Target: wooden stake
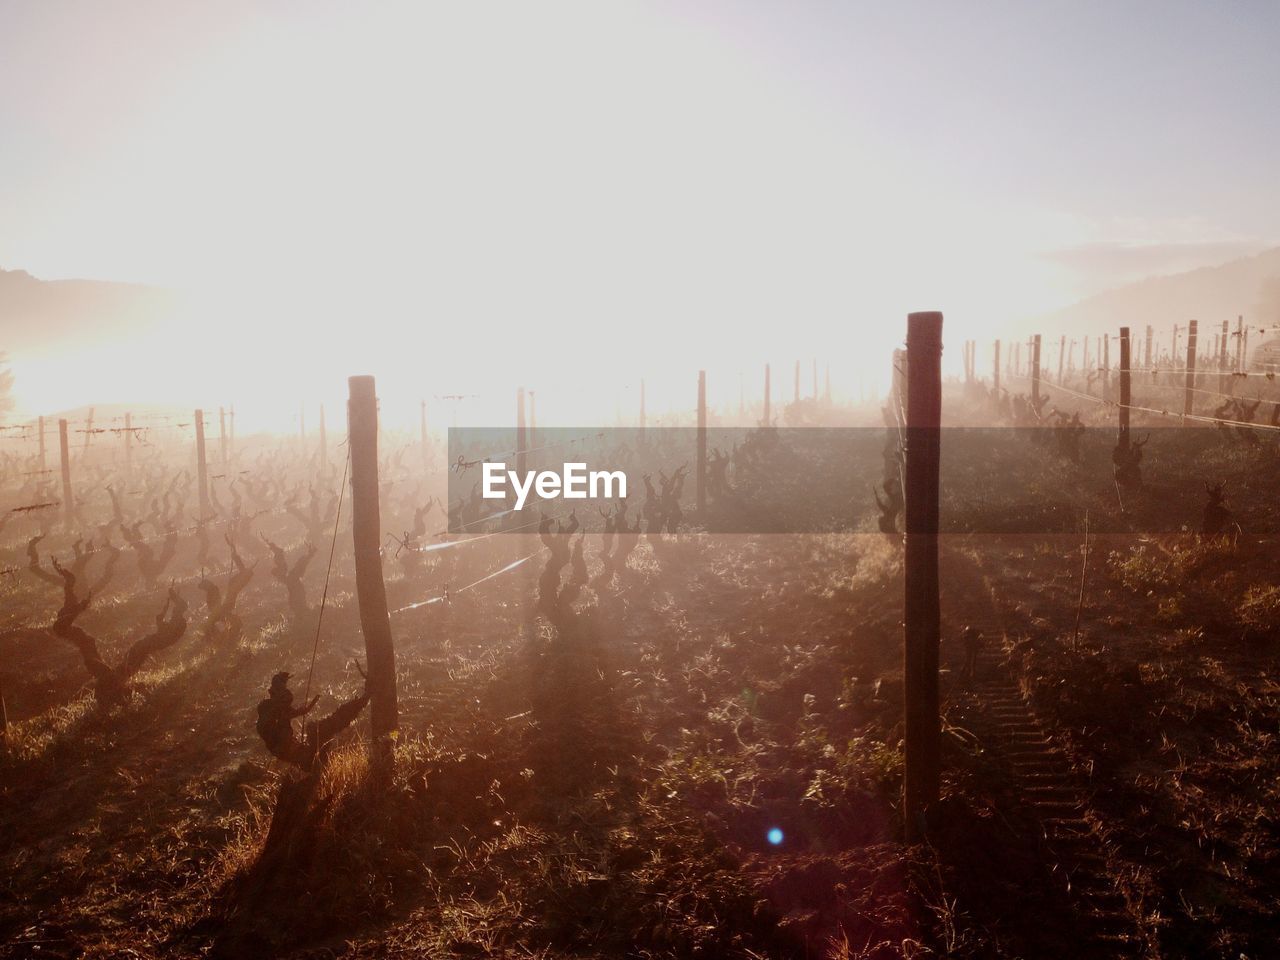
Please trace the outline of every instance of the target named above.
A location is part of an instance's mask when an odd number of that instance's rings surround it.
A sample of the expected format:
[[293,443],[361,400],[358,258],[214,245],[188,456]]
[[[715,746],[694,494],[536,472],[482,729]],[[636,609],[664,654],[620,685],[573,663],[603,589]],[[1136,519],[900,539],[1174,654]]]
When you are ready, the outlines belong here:
[[905,480],[905,615],[904,650],[905,740],[904,813],[908,843],[923,838],[926,811],[938,800],[940,777],[939,657],[940,616],[938,560],[942,313],[930,312],[909,314],[907,341],[907,412]]
[[205,522],[211,515],[208,491],[207,466],[203,414],[202,409],[197,409],[194,414],[195,418],[197,465],[197,476],[200,514],[200,523]]
[[387,768],[392,763],[394,742],[398,729],[398,710],[394,644],[390,625],[380,551],[381,533],[378,473],[378,414],[375,382],[372,376],[349,377],[348,419],[356,591],[367,660],[367,690],[370,696],[370,718],[375,760]]
[[1184,408],[1184,416],[1191,415],[1193,407],[1193,393],[1195,386],[1196,352],[1198,334],[1197,329],[1198,325],[1196,319],[1189,322],[1186,361],[1186,374]]
[[1130,416],[1131,388],[1130,327],[1121,327],[1120,334],[1119,434],[1118,443],[1123,451],[1127,452],[1130,444]]
[[59,419],[59,426],[60,464],[63,495],[63,512],[66,525],[70,527],[73,521],[74,509],[74,504],[71,480],[69,443],[68,434],[68,424],[66,419]]
[[706,464],[707,429],[706,386],[706,375],[705,370],[700,370],[698,375],[697,414],[697,446],[696,493],[696,505],[700,515],[705,509],[705,486]]
[[1032,399],[1038,403],[1040,396],[1041,358],[1041,334],[1036,334],[1033,339],[1031,362],[1032,366]]

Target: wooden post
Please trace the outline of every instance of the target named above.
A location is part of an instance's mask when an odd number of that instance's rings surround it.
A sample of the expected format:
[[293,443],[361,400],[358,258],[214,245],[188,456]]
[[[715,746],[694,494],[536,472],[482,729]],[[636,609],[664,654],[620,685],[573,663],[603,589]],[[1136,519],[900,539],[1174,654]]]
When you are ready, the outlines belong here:
[[1130,443],[1131,362],[1130,327],[1121,327],[1120,332],[1119,356],[1120,372],[1119,395],[1119,431],[1118,442],[1121,449],[1127,453]]
[[220,462],[225,472],[228,458],[225,407],[219,406],[219,433],[220,455]]
[[200,523],[204,523],[211,515],[208,491],[207,466],[203,414],[202,409],[197,409],[194,414],[195,418],[197,465],[197,478],[200,514],[199,519]]
[[1033,339],[1031,362],[1032,364],[1032,400],[1038,402],[1040,395],[1041,357],[1041,334],[1036,334]]
[[1001,372],[1001,341],[997,338],[994,342],[993,359],[993,388],[996,400],[999,400]]
[[1241,372],[1247,372],[1248,364],[1248,355],[1247,348],[1249,328],[1245,327],[1243,331],[1241,353],[1242,359],[1240,369]]
[[1110,396],[1111,376],[1109,342],[1109,334],[1104,335],[1102,344],[1103,348],[1102,358],[1103,378],[1103,398],[1108,400]]
[[352,503],[353,537],[357,600],[367,659],[367,688],[370,698],[370,718],[375,760],[389,767],[398,728],[398,710],[394,644],[390,626],[380,548],[381,534],[378,471],[378,412],[375,382],[372,376],[349,377],[348,433]]
[[519,480],[523,484],[527,469],[527,447],[525,391],[523,387],[518,387],[517,392],[517,419],[516,442],[516,469]]
[[1188,335],[1186,361],[1186,374],[1184,408],[1184,416],[1190,415],[1193,408],[1193,394],[1195,382],[1196,356],[1197,339],[1198,333],[1196,320],[1191,320],[1188,329]]
[[905,730],[904,816],[908,843],[917,841],[924,836],[925,814],[938,801],[940,777],[939,652],[940,630],[939,574],[938,563],[942,313],[931,312],[909,314],[907,340],[907,413],[905,483],[905,603],[904,662]]
[[1243,316],[1239,314],[1237,319],[1236,340],[1235,371],[1240,372],[1244,371],[1243,363],[1244,333]]
[[767,428],[772,426],[771,413],[771,364],[766,364],[765,371],[763,413],[763,427]]
[[83,459],[83,454],[87,454],[90,439],[93,434],[93,429],[95,408],[90,407],[88,413],[85,426],[85,436],[82,451],[82,461]]
[[322,473],[327,470],[328,464],[327,437],[326,416],[325,407],[321,403],[319,411],[319,432],[320,454],[320,470]]
[[700,370],[698,375],[697,412],[697,436],[696,501],[697,510],[701,514],[705,507],[706,448],[707,440],[706,375],[705,370]]
[[131,473],[132,467],[132,438],[133,434],[131,413],[127,412],[124,419],[125,425],[125,464],[126,474]]
[[1064,364],[1066,349],[1066,336],[1062,335],[1060,343],[1059,361],[1057,381],[1059,385],[1063,384],[1064,370]]
[[69,442],[68,435],[68,423],[66,419],[59,419],[60,462],[63,497],[63,511],[64,519],[68,527],[73,523],[74,505],[71,480]]

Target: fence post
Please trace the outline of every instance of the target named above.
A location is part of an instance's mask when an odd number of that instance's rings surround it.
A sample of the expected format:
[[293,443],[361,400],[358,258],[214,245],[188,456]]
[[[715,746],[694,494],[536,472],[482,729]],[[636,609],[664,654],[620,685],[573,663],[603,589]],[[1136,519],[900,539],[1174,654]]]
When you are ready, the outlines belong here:
[[1036,334],[1033,339],[1031,360],[1032,366],[1032,400],[1038,403],[1040,396],[1041,354],[1041,334]]
[[939,655],[940,617],[938,560],[942,313],[910,313],[907,337],[907,408],[905,486],[905,599],[904,666],[905,724],[904,816],[908,843],[923,838],[925,813],[938,799],[940,776]]
[[1188,329],[1188,335],[1186,361],[1186,374],[1184,408],[1183,412],[1184,417],[1192,413],[1193,405],[1193,393],[1195,386],[1196,352],[1198,332],[1197,328],[1198,324],[1196,320],[1191,320]]
[[200,515],[199,520],[202,525],[211,515],[208,491],[207,466],[203,414],[202,408],[194,411],[195,423],[197,463],[197,477]]
[[1243,372],[1243,352],[1244,338],[1243,315],[1238,315],[1237,321],[1235,367],[1236,372]]
[[66,525],[70,527],[73,521],[74,507],[70,467],[70,457],[68,433],[68,423],[66,419],[59,419],[59,435],[61,478],[63,495],[63,512]]
[[1119,358],[1120,371],[1119,394],[1119,447],[1127,453],[1130,445],[1130,418],[1131,386],[1131,357],[1130,328],[1124,327],[1120,328]]
[[706,370],[700,370],[698,375],[697,414],[697,436],[696,497],[697,510],[701,514],[705,506],[705,486],[707,429],[706,389]]
[[367,660],[367,688],[370,698],[370,717],[375,759],[385,768],[390,766],[398,724],[398,711],[394,647],[387,606],[380,549],[381,534],[378,474],[378,414],[375,382],[373,376],[354,376],[349,378],[348,418],[354,554],[357,598]]

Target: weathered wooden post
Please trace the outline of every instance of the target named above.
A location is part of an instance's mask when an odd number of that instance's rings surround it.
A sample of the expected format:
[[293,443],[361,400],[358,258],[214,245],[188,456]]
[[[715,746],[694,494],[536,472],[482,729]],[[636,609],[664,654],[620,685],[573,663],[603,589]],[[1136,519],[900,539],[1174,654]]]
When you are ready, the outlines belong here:
[[1059,385],[1063,385],[1064,369],[1064,363],[1066,351],[1066,335],[1061,336],[1060,346],[1057,381]]
[[1243,357],[1244,335],[1243,316],[1239,314],[1237,319],[1236,340],[1236,350],[1234,363],[1236,372],[1243,372]]
[[766,364],[765,370],[763,412],[763,426],[767,428],[772,426],[771,411],[771,364]]
[[200,515],[198,520],[203,524],[211,515],[208,487],[206,454],[203,410],[197,409],[194,414],[195,420],[197,464],[197,477]]
[[1197,328],[1198,324],[1196,320],[1191,320],[1188,329],[1188,335],[1186,361],[1186,372],[1184,410],[1184,417],[1192,414],[1193,404],[1193,394],[1195,387],[1196,353],[1198,331]]
[[1001,341],[997,338],[994,342],[993,365],[993,389],[996,401],[999,400],[1001,372]]
[[1032,368],[1032,398],[1033,402],[1038,402],[1040,398],[1041,352],[1041,334],[1036,334],[1033,339],[1031,360]]
[[1130,327],[1121,327],[1120,332],[1119,356],[1120,372],[1119,395],[1119,429],[1118,442],[1121,449],[1127,453],[1130,443],[1131,362]]
[[696,479],[696,504],[698,512],[702,513],[705,507],[706,448],[707,443],[706,370],[700,370],[698,377],[697,412],[697,433],[696,454],[697,458]]
[[83,460],[83,455],[87,453],[90,441],[93,431],[95,408],[91,407],[88,412],[84,431],[85,437],[82,452],[82,462]]
[[381,535],[378,472],[378,414],[375,382],[372,376],[349,377],[348,419],[354,555],[358,606],[367,659],[367,688],[370,698],[370,718],[375,760],[386,767],[392,762],[394,742],[398,732],[398,712],[395,655],[387,605],[380,550]]
[[74,504],[71,480],[68,429],[68,423],[66,419],[59,419],[59,435],[61,476],[63,496],[63,514],[66,525],[70,528],[74,517]]
[[905,482],[905,604],[904,663],[905,730],[904,816],[908,843],[923,838],[927,809],[938,801],[940,776],[939,652],[940,630],[939,574],[938,563],[942,313],[928,312],[909,314],[907,338],[907,412]]
[[1109,333],[1103,336],[1102,347],[1103,347],[1102,360],[1103,386],[1103,398],[1108,400],[1110,396],[1111,376],[1109,342]]

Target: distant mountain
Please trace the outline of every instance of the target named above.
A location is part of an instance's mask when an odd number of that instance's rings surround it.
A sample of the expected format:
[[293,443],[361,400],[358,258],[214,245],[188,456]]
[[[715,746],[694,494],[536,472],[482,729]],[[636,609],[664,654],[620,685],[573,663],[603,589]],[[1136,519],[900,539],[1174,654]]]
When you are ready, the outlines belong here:
[[71,347],[83,348],[144,335],[161,325],[174,309],[176,302],[174,295],[162,289],[142,285],[84,280],[41,280],[22,270],[7,271],[0,269],[0,351],[7,353],[11,361],[25,356],[51,353]]
[[1202,326],[1230,320],[1234,329],[1236,316],[1243,315],[1251,329],[1280,326],[1280,247],[1222,264],[1170,275],[1156,276],[1104,292],[1042,317],[1037,325],[1045,335],[1117,333],[1122,324],[1133,328],[1137,337],[1148,323],[1165,339],[1174,323],[1184,326],[1189,319],[1197,319]]

